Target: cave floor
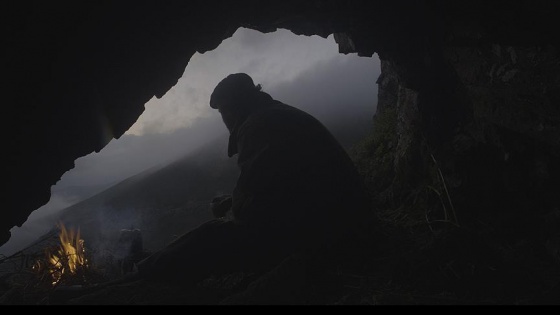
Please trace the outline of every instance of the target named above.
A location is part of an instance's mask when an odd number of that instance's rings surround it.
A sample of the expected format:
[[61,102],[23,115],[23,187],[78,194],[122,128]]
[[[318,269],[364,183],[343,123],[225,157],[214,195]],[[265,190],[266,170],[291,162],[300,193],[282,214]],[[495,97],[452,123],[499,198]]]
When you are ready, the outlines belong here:
[[380,228],[372,237],[375,241],[356,248],[356,257],[349,257],[343,262],[326,268],[310,263],[300,257],[291,257],[267,274],[234,274],[206,280],[192,288],[175,285],[135,280],[112,285],[83,287],[71,286],[46,289],[31,285],[34,280],[32,273],[4,274],[0,280],[0,305],[227,305],[255,305],[416,305],[560,305],[560,268],[558,263],[534,254],[528,255],[518,248],[514,251],[494,248],[476,236],[462,229],[454,227],[441,229],[435,234],[409,230],[387,225]]

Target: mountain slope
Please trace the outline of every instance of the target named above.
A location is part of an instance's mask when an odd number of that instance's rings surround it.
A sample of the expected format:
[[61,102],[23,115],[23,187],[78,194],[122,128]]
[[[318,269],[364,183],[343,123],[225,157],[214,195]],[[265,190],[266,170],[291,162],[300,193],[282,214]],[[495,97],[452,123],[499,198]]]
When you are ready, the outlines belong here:
[[110,245],[120,230],[133,228],[142,230],[146,246],[153,251],[168,244],[173,238],[190,230],[211,218],[209,204],[213,197],[230,192],[234,187],[238,172],[234,159],[228,159],[225,150],[227,139],[221,139],[206,146],[199,151],[162,168],[153,168],[130,178],[93,197],[61,211],[60,219],[67,225],[80,228],[86,242],[98,246]]

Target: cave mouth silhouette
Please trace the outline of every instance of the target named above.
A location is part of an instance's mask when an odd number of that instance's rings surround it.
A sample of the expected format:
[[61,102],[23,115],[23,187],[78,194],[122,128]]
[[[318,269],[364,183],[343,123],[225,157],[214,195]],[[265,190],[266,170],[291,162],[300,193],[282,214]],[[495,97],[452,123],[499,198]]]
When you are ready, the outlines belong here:
[[[109,129],[114,136],[123,135],[143,111],[142,106],[155,95],[163,96],[182,74],[189,56],[198,51],[210,51],[242,25],[267,32],[284,27],[300,34],[327,36],[336,31],[341,51],[357,52],[365,57],[378,52],[383,58],[382,94],[384,113],[378,117],[386,123],[401,118],[398,125],[387,124],[384,135],[398,134],[404,142],[416,144],[414,135],[424,134],[449,185],[459,216],[469,215],[471,221],[460,218],[462,224],[483,222],[471,229],[495,241],[504,240],[507,246],[497,246],[508,253],[503,258],[522,258],[522,265],[509,264],[496,273],[495,262],[485,259],[477,279],[472,279],[472,261],[450,265],[454,257],[467,254],[471,248],[483,249],[476,237],[465,244],[461,235],[449,233],[448,241],[425,244],[451,254],[434,260],[395,259],[389,271],[399,271],[393,280],[415,277],[429,289],[449,282],[465,294],[487,294],[490,287],[483,284],[499,278],[490,301],[518,304],[520,295],[549,293],[550,301],[557,301],[559,287],[556,273],[551,272],[558,260],[558,193],[549,187],[558,187],[559,167],[551,162],[558,159],[558,113],[546,107],[558,101],[558,20],[552,2],[519,1],[514,3],[480,1],[372,1],[364,2],[332,1],[306,2],[288,0],[255,7],[253,1],[228,2],[214,1],[197,2],[195,11],[191,2],[167,2],[163,5],[139,3],[133,6],[124,2],[94,5],[81,12],[79,6],[42,2],[29,10],[26,2],[19,2],[6,21],[20,27],[8,28],[9,57],[7,95],[16,95],[10,107],[14,124],[7,125],[5,147],[10,148],[8,178],[13,180],[5,192],[6,203],[0,224],[0,242],[4,242],[11,227],[23,223],[31,210],[46,203],[50,196],[50,188],[77,158],[102,149],[109,138],[101,135]],[[414,175],[411,171],[434,164],[432,156],[415,159],[425,146],[404,146],[392,138],[381,146],[368,147],[369,151],[411,153],[398,161],[390,159],[364,162],[388,162],[399,175]],[[464,302],[446,298],[409,301],[397,292],[379,297],[381,302]],[[425,192],[412,196],[395,196],[407,201],[428,199]],[[105,130],[99,131],[98,113],[103,113]],[[397,220],[411,215],[402,210],[394,215]],[[399,187],[407,190],[412,182],[401,182]],[[424,177],[415,175],[400,178],[418,180]],[[405,101],[396,109],[390,106],[399,100]],[[437,267],[444,273],[430,277]],[[94,102],[83,95],[98,95]],[[437,192],[428,191],[439,202]],[[474,291],[467,285],[480,284]],[[457,270],[463,281],[456,281]],[[549,257],[556,250],[556,260]]]
[[[145,105],[146,109],[135,124],[120,138],[113,140],[99,152],[77,159],[74,168],[63,175],[60,181],[52,187],[52,197],[48,203],[34,211],[22,227],[12,229],[12,237],[1,249],[3,254],[8,255],[15,253],[50,231],[59,220],[57,214],[101,193],[127,179],[159,165],[166,165],[211,143],[226,147],[226,143],[215,142],[227,132],[221,120],[206,102],[215,84],[229,73],[244,71],[251,71],[256,78],[260,78],[266,90],[278,99],[307,111],[323,122],[347,149],[369,134],[377,102],[377,79],[380,74],[380,62],[378,57],[362,57],[352,54],[341,54],[332,34],[326,38],[316,36],[299,36],[287,30],[265,33],[240,27],[231,38],[225,40],[215,49],[206,53],[193,55],[181,79],[161,98],[153,98]],[[142,228],[138,221],[128,215],[120,223],[113,222],[110,226],[121,229],[132,226]],[[162,239],[169,239],[182,231],[168,231]],[[81,222],[72,222],[76,227]],[[85,234],[94,234],[86,229]]]
[[[395,24],[415,25],[416,20],[406,18],[425,11],[423,6],[413,2],[404,7],[392,3],[350,4],[337,1],[321,3],[301,3],[291,0],[256,7],[251,1],[231,3],[220,1],[187,3],[172,1],[163,5],[146,2],[99,3],[91,6],[61,3],[11,4],[9,18],[5,19],[8,24],[8,42],[12,43],[6,60],[10,60],[8,94],[13,96],[13,120],[17,122],[11,134],[22,135],[7,140],[6,146],[14,148],[10,158],[9,178],[17,179],[18,183],[27,184],[30,194],[22,192],[14,186],[7,194],[6,220],[2,220],[0,239],[4,243],[11,227],[22,225],[32,211],[47,203],[50,197],[50,189],[73,164],[77,158],[99,151],[114,137],[120,138],[139,117],[143,110],[143,105],[154,96],[162,97],[180,78],[193,53],[211,51],[240,27],[246,27],[264,32],[287,29],[299,35],[316,35],[324,37],[334,34],[342,52],[370,56],[382,49],[387,56],[400,51],[408,56],[412,50],[404,48],[415,42],[405,40],[396,42],[387,38],[387,34],[395,33],[395,38],[414,38],[424,30],[413,27],[414,36],[398,36],[407,32],[407,28],[386,26]],[[393,19],[397,11],[403,19]],[[49,158],[40,159],[37,152]],[[42,130],[33,136],[33,130]],[[371,34],[362,33],[367,28]],[[27,110],[32,103],[33,111]],[[382,44],[389,40],[391,45]]]

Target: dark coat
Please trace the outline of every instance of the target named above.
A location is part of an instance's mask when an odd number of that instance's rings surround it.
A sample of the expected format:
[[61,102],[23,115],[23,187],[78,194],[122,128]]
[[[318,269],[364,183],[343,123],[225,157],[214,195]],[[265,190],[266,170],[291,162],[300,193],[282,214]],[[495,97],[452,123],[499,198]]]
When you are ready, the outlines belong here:
[[353,232],[368,219],[370,212],[368,200],[362,180],[347,153],[332,135],[317,119],[298,109],[274,100],[269,97],[265,97],[231,133],[229,148],[230,157],[238,154],[238,163],[241,173],[234,191],[232,211],[237,222],[246,226],[259,237],[276,240],[288,246],[310,246],[346,237]]
[[347,249],[360,242],[355,240],[368,226],[369,218],[372,214],[361,179],[346,152],[321,123],[311,116],[297,109],[273,100],[267,94],[262,94],[261,100],[249,109],[230,134],[230,156],[238,155],[238,162],[241,172],[231,200],[234,221],[215,220],[208,223],[186,234],[164,249],[152,255],[138,264],[140,275],[145,278],[182,283],[195,283],[204,279],[210,274],[243,271],[259,272],[269,270],[294,253],[311,254],[320,253],[322,258],[331,257],[347,258]]

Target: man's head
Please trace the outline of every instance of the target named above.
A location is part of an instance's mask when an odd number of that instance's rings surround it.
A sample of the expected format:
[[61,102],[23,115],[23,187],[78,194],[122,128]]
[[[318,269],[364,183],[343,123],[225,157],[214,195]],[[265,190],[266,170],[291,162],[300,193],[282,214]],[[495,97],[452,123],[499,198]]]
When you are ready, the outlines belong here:
[[211,96],[210,105],[213,109],[218,109],[220,112],[227,128],[232,131],[238,119],[246,113],[252,105],[252,100],[261,92],[261,87],[255,85],[251,77],[244,73],[239,73],[235,74],[232,74],[227,77],[218,84]]

